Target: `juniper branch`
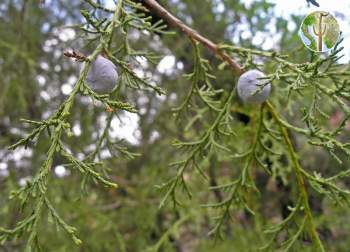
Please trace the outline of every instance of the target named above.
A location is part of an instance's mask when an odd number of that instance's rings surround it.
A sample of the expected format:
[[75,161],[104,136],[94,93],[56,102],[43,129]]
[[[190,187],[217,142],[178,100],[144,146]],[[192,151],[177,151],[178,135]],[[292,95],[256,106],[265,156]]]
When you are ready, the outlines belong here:
[[302,198],[305,216],[308,221],[309,232],[315,245],[317,246],[320,251],[325,251],[325,250],[317,232],[313,219],[313,216],[309,204],[309,198],[307,193],[303,176],[302,169],[298,160],[293,146],[290,139],[287,131],[283,124],[280,123],[279,116],[277,112],[271,103],[267,102],[267,105],[272,115],[279,126],[283,137],[288,149],[290,157],[293,163],[294,172],[297,180],[299,190]]
[[[12,230],[0,229],[0,240],[5,241],[9,238],[22,235],[25,231],[29,231],[29,237],[27,243],[27,248],[32,248],[39,247],[37,230],[38,223],[42,214],[43,205],[46,205],[57,223],[64,228],[67,232],[71,234],[72,239],[79,245],[80,241],[75,234],[75,230],[70,227],[60,218],[47,198],[47,187],[54,156],[56,152],[60,152],[83,171],[88,173],[98,180],[109,186],[117,186],[106,180],[84,163],[76,160],[73,156],[64,151],[60,140],[63,133],[67,132],[69,136],[69,126],[68,121],[76,96],[84,86],[84,82],[88,72],[91,63],[104,48],[110,37],[121,12],[122,6],[122,1],[119,1],[113,16],[112,20],[106,29],[106,33],[101,34],[101,41],[92,54],[86,58],[83,68],[77,81],[72,91],[66,100],[52,116],[50,120],[39,123],[35,123],[40,126],[35,130],[26,138],[10,147],[14,149],[20,145],[27,145],[28,141],[40,133],[43,129],[52,125],[54,128],[51,138],[51,143],[47,153],[46,159],[31,182],[21,189],[14,193],[15,195],[24,196],[22,200],[22,205],[26,204],[30,196],[35,199],[33,212],[30,217],[25,218],[24,221],[17,223],[16,227]],[[88,94],[96,98],[102,98],[91,92]]]
[[153,0],[143,0],[147,7],[155,12],[162,18],[168,22],[171,25],[178,28],[190,38],[201,43],[213,53],[220,57],[221,59],[229,64],[236,73],[242,73],[244,70],[231,56],[221,51],[218,45],[213,42],[185,24],[179,19],[173,15],[167,10],[160,5],[157,1]]

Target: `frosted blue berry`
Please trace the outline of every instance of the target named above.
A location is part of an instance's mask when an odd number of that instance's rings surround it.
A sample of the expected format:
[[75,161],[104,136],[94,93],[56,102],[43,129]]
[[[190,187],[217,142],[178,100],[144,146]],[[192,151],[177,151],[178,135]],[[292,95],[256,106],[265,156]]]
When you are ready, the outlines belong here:
[[[271,91],[271,83],[265,84],[267,80],[263,79],[258,79],[261,78],[266,77],[266,75],[260,71],[256,70],[249,70],[240,76],[237,86],[237,91],[238,95],[243,102],[246,103],[255,103],[259,104],[262,103],[268,99]],[[262,85],[264,85],[265,86],[261,89]]]
[[95,60],[95,61],[92,62],[86,78],[86,81],[93,91],[100,93],[107,93],[112,91],[116,84],[118,77],[117,69],[115,65],[108,59],[100,55],[98,55]]

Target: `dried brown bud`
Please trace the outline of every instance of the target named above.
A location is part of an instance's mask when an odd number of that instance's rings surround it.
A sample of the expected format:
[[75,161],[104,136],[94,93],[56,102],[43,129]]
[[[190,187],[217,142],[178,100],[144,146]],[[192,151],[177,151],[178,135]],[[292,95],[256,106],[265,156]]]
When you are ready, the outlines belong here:
[[73,58],[77,61],[80,61],[81,62],[86,60],[87,58],[86,56],[80,53],[74,52],[76,51],[68,52],[70,51],[66,51],[62,54],[65,54],[63,55],[69,58]]

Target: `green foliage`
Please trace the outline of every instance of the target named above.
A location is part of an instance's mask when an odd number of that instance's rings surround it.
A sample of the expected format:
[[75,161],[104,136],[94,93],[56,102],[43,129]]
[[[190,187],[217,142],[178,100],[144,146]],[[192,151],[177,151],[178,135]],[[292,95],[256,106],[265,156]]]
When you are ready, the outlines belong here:
[[[238,1],[222,1],[225,7],[221,14],[214,11],[215,1],[182,1],[178,4],[163,4],[167,9],[190,23],[204,35],[222,43],[217,46],[217,53],[231,55],[245,70],[258,69],[266,74],[265,83],[272,83],[273,91],[268,102],[261,105],[243,105],[236,94],[235,84],[238,76],[225,61],[215,57],[198,41],[182,37],[181,31],[175,33],[170,31],[159,16],[148,7],[131,0],[119,0],[115,9],[106,8],[101,1],[86,0],[79,3],[58,3],[78,25],[68,24],[77,34],[72,44],[60,42],[62,51],[70,47],[93,51],[83,62],[82,70],[68,95],[58,95],[47,102],[29,103],[31,96],[40,101],[40,90],[57,91],[66,80],[60,78],[73,75],[75,64],[35,50],[29,45],[42,38],[44,32],[34,28],[48,22],[54,26],[63,25],[60,20],[39,21],[50,12],[39,8],[34,2],[27,6],[25,1],[7,2],[8,12],[22,21],[15,25],[22,27],[25,42],[16,44],[17,37],[5,29],[0,22],[1,33],[10,35],[0,41],[0,59],[5,59],[0,72],[9,72],[0,89],[5,95],[0,96],[0,113],[9,119],[0,119],[1,144],[11,147],[0,149],[10,173],[0,185],[4,192],[0,199],[0,218],[4,220],[0,229],[0,239],[3,250],[52,251],[254,251],[261,249],[269,251],[326,251],[330,248],[346,252],[348,240],[341,237],[325,237],[321,232],[328,228],[332,233],[347,232],[350,192],[347,188],[349,171],[350,144],[346,133],[350,114],[349,66],[338,64],[343,49],[340,40],[328,56],[311,53],[303,49],[291,50],[298,35],[288,33],[286,20],[278,19],[277,30],[283,33],[279,52],[263,50],[246,39],[240,38],[240,45],[234,45],[224,37],[233,35],[227,27],[232,24],[232,18],[226,20],[229,12],[234,18],[233,26],[243,23],[243,16],[252,34],[265,29],[274,6],[266,1],[254,2],[250,8]],[[96,94],[85,82],[90,63],[102,52],[118,67],[119,77],[118,84],[110,94]],[[111,135],[117,120],[130,113],[139,117],[139,143],[133,144]],[[156,67],[161,55],[172,52],[182,66],[170,73],[160,73]],[[21,170],[16,163],[6,157],[23,147],[33,152],[25,169]],[[61,165],[72,172],[61,180],[53,174],[53,167]],[[38,65],[41,56],[53,66],[46,73]],[[50,81],[49,87],[35,85],[38,74]],[[27,7],[34,18],[21,19],[21,11]],[[343,116],[334,124],[328,123],[338,111]],[[75,134],[74,127],[78,122],[83,132],[79,135]],[[22,186],[17,182],[29,175],[33,176]],[[64,69],[58,74],[53,70],[56,64]],[[15,123],[24,114],[28,119]],[[15,74],[14,63],[22,74]],[[300,18],[294,17],[295,22],[300,22]],[[53,38],[45,37],[46,42]]]
[[[47,119],[39,122],[31,120],[23,120],[26,122],[34,125],[35,129],[26,137],[8,148],[14,150],[22,145],[27,147],[30,142],[35,142],[43,131],[47,131],[49,135],[51,143],[47,152],[46,159],[38,170],[32,181],[28,182],[23,188],[12,192],[13,197],[18,197],[21,201],[22,209],[30,202],[32,206],[32,212],[29,216],[18,222],[15,228],[11,229],[0,229],[0,241],[3,243],[11,238],[18,238],[28,231],[29,235],[26,247],[29,251],[33,249],[40,249],[37,227],[42,215],[43,208],[46,207],[54,223],[68,233],[77,245],[81,244],[81,240],[76,236],[76,229],[66,223],[60,216],[51,203],[47,195],[49,179],[55,154],[58,153],[67,160],[72,167],[77,168],[84,177],[84,180],[89,179],[99,182],[108,186],[116,188],[118,185],[110,181],[100,173],[94,170],[98,163],[90,163],[79,160],[71,154],[69,150],[65,148],[65,144],[61,140],[64,133],[69,137],[73,135],[68,119],[70,115],[74,100],[78,93],[88,96],[94,101],[99,101],[112,112],[120,109],[126,111],[135,113],[137,111],[129,104],[109,99],[109,95],[100,95],[96,93],[84,82],[91,62],[95,60],[96,56],[104,50],[111,58],[115,57],[109,52],[108,46],[113,34],[115,27],[122,24],[128,19],[128,14],[121,19],[124,10],[123,1],[119,1],[111,21],[103,28],[101,28],[103,22],[97,22],[90,16],[88,12],[83,10],[82,13],[88,23],[96,29],[100,37],[100,41],[93,53],[86,59],[79,77],[71,93],[68,97],[60,106],[58,110]],[[153,87],[142,79],[138,77],[130,70],[126,67],[126,63],[114,59],[122,68],[130,83],[140,89],[142,85]],[[120,151],[132,157],[134,156],[123,148],[119,148]],[[157,25],[154,30],[159,31],[161,28]],[[161,93],[160,89],[154,88],[157,92]]]

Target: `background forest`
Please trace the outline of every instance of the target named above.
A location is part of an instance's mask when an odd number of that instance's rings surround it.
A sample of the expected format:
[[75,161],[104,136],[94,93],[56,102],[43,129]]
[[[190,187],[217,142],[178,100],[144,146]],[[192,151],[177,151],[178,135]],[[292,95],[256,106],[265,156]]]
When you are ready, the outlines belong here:
[[[341,51],[344,42],[327,54],[318,55],[306,49],[297,35],[305,14],[317,8],[303,0],[293,1],[301,10],[290,15],[277,11],[284,8],[280,1],[198,0],[163,0],[158,2],[170,12],[204,36],[217,43],[245,69],[261,69],[272,83],[271,103],[260,106],[243,104],[234,90],[239,75],[219,57],[175,27],[163,25],[159,14],[140,1],[128,0],[121,1],[105,0],[72,1],[1,0],[0,8],[0,251],[94,251],[219,251],[258,251],[262,248],[269,251],[349,251],[350,241],[349,180],[348,175],[350,152],[346,143],[349,139],[349,91],[348,48]],[[85,55],[94,54],[103,45],[118,67],[118,86],[109,97],[99,96],[84,86],[76,90],[83,63],[64,56],[64,52],[78,52]],[[341,8],[335,15],[343,24],[350,24]],[[303,175],[307,194],[306,203],[301,185],[296,182]],[[26,140],[33,130],[41,127],[45,130]],[[73,104],[66,100],[76,91]],[[289,149],[288,138],[296,151]],[[22,139],[21,146],[12,146]],[[343,36],[348,40],[346,31]]]

